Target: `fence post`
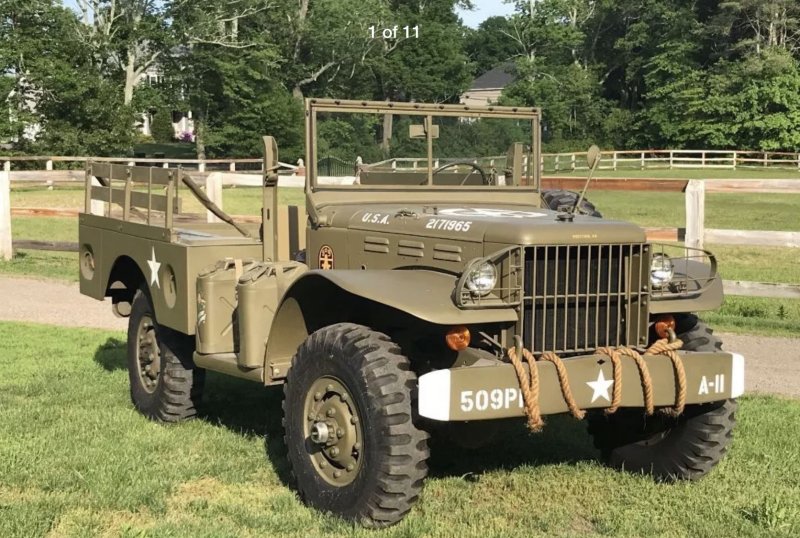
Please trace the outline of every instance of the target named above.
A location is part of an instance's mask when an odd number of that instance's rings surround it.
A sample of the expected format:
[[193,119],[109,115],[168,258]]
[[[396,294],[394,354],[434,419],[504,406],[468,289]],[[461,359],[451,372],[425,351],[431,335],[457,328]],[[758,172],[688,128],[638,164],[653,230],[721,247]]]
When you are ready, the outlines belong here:
[[685,193],[686,226],[685,241],[685,247],[703,248],[704,242],[704,220],[705,190],[704,181],[700,180],[690,180],[687,185]]
[[645,168],[645,152],[641,152],[641,169],[644,170]]
[[701,167],[704,168],[705,168],[706,164],[706,153],[707,152],[703,151],[701,153]]
[[231,172],[235,172],[236,170],[236,163],[237,162],[233,161],[229,163],[229,171]]
[[[218,172],[213,172],[206,176],[206,194],[210,200],[216,204],[221,210],[223,206],[222,195],[222,174]],[[221,221],[214,214],[207,210],[207,222],[212,223]],[[201,163],[202,166],[205,163]]]
[[669,168],[670,170],[673,169],[674,161],[674,152],[675,151],[671,150],[669,152]]
[[52,171],[53,169],[53,160],[47,160],[46,163],[46,171]]
[[554,172],[559,172],[560,170],[560,165],[559,161],[560,159],[560,155],[558,154],[555,155],[554,168]]
[[[739,152],[735,151],[733,153],[733,167],[734,171],[737,167],[738,153]],[[800,160],[799,162],[799,167],[800,165]]]
[[573,171],[573,173],[576,169],[576,155],[573,153],[571,156],[571,171]]
[[5,161],[2,172],[0,170],[0,259],[7,261],[11,260],[13,253],[11,222],[10,193],[10,177],[11,161]]
[[617,170],[618,162],[618,153],[619,152],[615,151],[613,153],[613,161],[612,159],[613,166],[613,170],[616,171]]

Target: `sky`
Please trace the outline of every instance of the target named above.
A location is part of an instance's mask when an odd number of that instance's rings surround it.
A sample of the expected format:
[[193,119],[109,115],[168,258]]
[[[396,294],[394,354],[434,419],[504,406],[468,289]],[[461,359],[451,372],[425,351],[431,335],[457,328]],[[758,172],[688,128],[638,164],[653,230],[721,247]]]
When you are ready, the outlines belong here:
[[513,12],[513,5],[505,3],[501,0],[472,0],[476,10],[470,11],[458,10],[459,14],[466,25],[473,28],[477,28],[479,24],[489,17],[500,15],[501,16],[508,15]]

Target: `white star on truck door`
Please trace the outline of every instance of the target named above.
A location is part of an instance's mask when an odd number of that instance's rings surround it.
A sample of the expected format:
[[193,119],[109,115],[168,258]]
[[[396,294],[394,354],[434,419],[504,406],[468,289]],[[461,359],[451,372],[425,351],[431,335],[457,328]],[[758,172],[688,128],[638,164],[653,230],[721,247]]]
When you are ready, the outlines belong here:
[[154,247],[151,247],[151,259],[147,260],[147,264],[150,270],[150,285],[153,286],[160,287],[159,275],[159,271],[161,263],[157,261],[155,256]]
[[602,370],[600,370],[597,380],[586,382],[587,385],[594,391],[591,402],[594,403],[598,398],[602,397],[610,402],[609,389],[613,383],[613,380],[606,380]]

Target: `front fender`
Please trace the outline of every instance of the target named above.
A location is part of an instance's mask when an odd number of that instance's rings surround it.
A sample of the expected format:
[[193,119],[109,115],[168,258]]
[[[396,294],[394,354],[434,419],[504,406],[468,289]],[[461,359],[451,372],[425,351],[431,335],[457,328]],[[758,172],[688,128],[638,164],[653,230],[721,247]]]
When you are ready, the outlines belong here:
[[396,322],[413,324],[413,318],[432,325],[463,325],[497,323],[512,323],[517,321],[517,312],[511,308],[494,308],[482,310],[461,310],[453,304],[452,293],[458,277],[427,270],[373,270],[369,271],[349,270],[313,270],[305,273],[296,280],[283,296],[274,318],[267,343],[265,369],[267,383],[276,383],[285,376],[297,349],[312,332],[323,326],[351,320],[353,313],[373,312],[375,306],[384,315],[394,317]]
[[675,269],[673,281],[685,283],[686,290],[674,293],[653,291],[650,310],[651,314],[691,312],[695,312],[715,310],[721,306],[724,299],[722,279],[715,266],[692,260],[679,258],[672,261]]
[[442,325],[465,325],[479,323],[512,322],[517,321],[517,312],[511,308],[496,309],[466,310],[459,309],[454,303],[452,297],[458,278],[448,274],[426,270],[336,270],[332,271],[314,270],[303,275],[292,287],[286,295],[291,295],[293,290],[307,284],[310,279],[324,279],[350,295],[381,304],[404,312],[426,322]]

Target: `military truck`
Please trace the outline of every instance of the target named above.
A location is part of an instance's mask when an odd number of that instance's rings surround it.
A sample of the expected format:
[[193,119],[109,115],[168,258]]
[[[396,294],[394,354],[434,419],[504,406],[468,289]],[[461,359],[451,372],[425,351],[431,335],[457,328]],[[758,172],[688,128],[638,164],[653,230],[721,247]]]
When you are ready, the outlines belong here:
[[[601,218],[581,194],[541,189],[540,110],[533,108],[310,99],[306,101],[305,218],[279,223],[277,143],[266,136],[260,222],[238,222],[209,199],[187,170],[88,164],[85,212],[80,215],[80,292],[100,300],[110,297],[115,315],[129,318],[127,348],[131,399],[136,409],[155,421],[176,422],[196,416],[207,369],[268,386],[283,385],[283,422],[288,461],[299,496],[313,507],[368,526],[389,526],[404,517],[423,489],[431,435],[444,435],[464,447],[479,445],[503,419],[525,418],[534,431],[542,426],[541,416],[570,412],[586,421],[603,460],[615,467],[668,480],[701,478],[723,457],[732,439],[737,397],[743,393],[743,356],[721,351],[721,342],[694,313],[716,309],[724,299],[714,256],[707,252],[652,244],[638,225]],[[320,152],[347,148],[357,165],[346,178],[320,175]],[[195,197],[217,222],[182,212],[182,196]]]

